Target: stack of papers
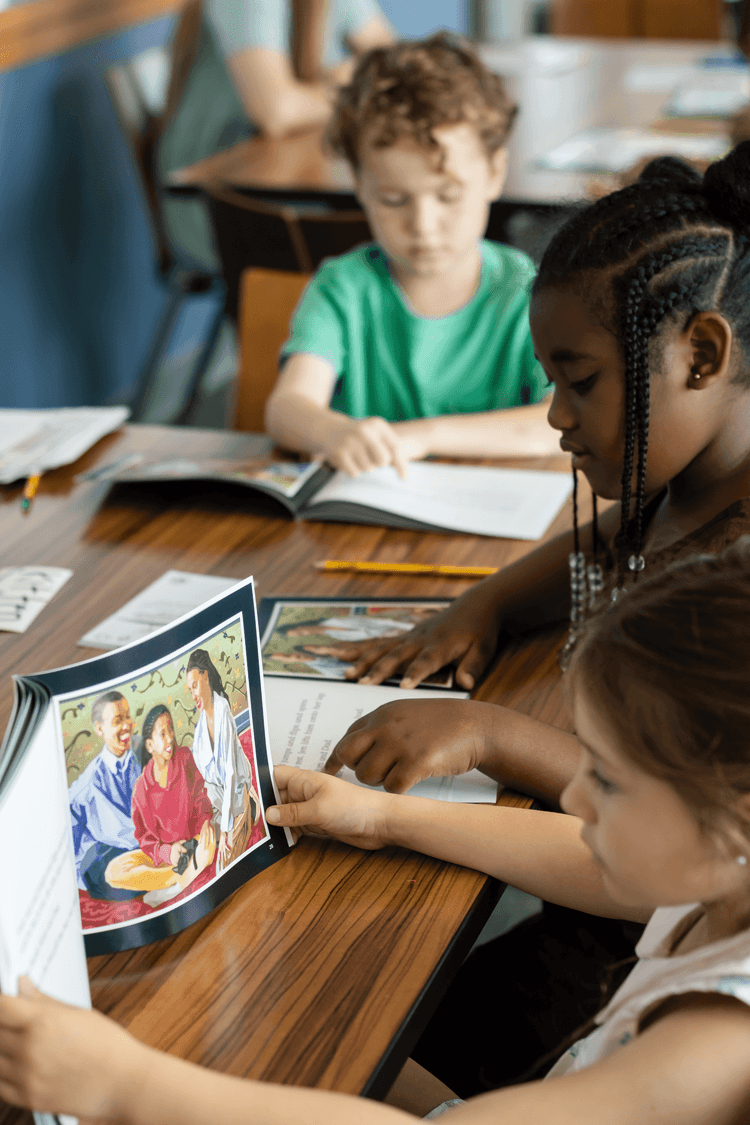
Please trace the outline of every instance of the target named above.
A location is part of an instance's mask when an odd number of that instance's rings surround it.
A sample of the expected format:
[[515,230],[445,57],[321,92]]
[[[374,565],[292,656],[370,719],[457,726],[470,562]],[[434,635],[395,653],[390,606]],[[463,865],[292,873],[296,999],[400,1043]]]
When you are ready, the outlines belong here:
[[117,428],[125,422],[130,412],[124,405],[106,408],[89,407],[42,410],[0,410],[0,484],[7,484],[73,462],[95,444],[99,439]]

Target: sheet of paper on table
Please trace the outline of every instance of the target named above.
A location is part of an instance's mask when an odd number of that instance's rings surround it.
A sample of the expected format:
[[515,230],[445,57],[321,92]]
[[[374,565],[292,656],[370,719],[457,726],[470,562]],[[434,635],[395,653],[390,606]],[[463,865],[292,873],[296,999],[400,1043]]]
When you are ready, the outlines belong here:
[[635,93],[667,93],[674,90],[679,86],[709,83],[713,80],[727,87],[748,74],[748,62],[739,51],[728,54],[725,50],[709,54],[694,62],[674,63],[638,62],[629,67],[624,76],[624,86],[627,91]]
[[[265,676],[264,680],[267,714],[267,725],[271,754],[275,763],[318,771],[323,767],[331,751],[352,723],[362,716],[391,701],[435,699],[445,702],[445,692],[425,689],[406,690],[375,685],[298,679],[272,678]],[[452,802],[495,803],[498,784],[476,769],[466,774],[450,777],[426,779],[409,790],[411,795]],[[360,785],[352,770],[344,768],[339,776]],[[469,693],[452,693],[452,698],[467,698]]]
[[65,568],[41,566],[0,567],[0,630],[18,633],[24,632],[45,606],[72,575],[73,571]]
[[713,160],[722,157],[729,147],[728,138],[723,135],[709,134],[673,134],[630,128],[592,128],[570,138],[540,158],[539,163],[542,167],[556,170],[622,173],[644,158],[670,154],[685,158]]
[[672,96],[662,111],[666,116],[689,117],[725,118],[749,103],[750,99],[750,67],[743,70],[717,71],[701,71],[688,82],[674,90]]
[[104,649],[114,649],[141,639],[161,627],[170,623],[236,584],[238,579],[169,570],[163,575],[88,633],[77,643],[81,646]]
[[73,462],[90,448],[102,437],[116,429],[125,422],[130,412],[128,406],[92,407],[29,410],[0,410],[0,484],[7,484]]

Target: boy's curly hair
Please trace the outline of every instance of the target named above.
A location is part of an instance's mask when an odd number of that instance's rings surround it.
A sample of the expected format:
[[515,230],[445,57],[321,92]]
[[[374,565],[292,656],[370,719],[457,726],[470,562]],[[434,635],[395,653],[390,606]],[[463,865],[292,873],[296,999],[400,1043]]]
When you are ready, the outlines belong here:
[[362,138],[366,131],[375,147],[388,147],[405,135],[434,151],[440,165],[443,151],[432,133],[438,127],[468,122],[474,124],[489,158],[505,144],[518,109],[505,93],[502,79],[485,67],[471,47],[458,36],[442,31],[424,40],[399,42],[392,46],[373,49],[360,60],[350,84],[339,91],[327,140],[336,153],[345,156],[356,173],[360,165]]

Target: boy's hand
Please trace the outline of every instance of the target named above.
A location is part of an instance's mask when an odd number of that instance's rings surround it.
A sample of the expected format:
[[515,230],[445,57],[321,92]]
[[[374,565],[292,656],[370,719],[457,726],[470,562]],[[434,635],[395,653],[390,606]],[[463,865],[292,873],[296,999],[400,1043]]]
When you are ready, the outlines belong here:
[[485,706],[471,701],[448,699],[405,700],[388,703],[357,720],[334,749],[324,767],[325,774],[336,774],[344,765],[353,769],[359,781],[371,786],[384,785],[389,792],[404,793],[421,780],[464,773],[482,765],[486,743]]
[[59,1002],[38,991],[27,978],[21,978],[18,997],[0,996],[0,1097],[10,1104],[31,1108],[41,1112],[66,1113],[82,1117],[109,1118],[117,1116],[120,1100],[136,1075],[143,1072],[149,1060],[137,1057],[148,1050],[107,1016]]
[[493,656],[497,646],[500,627],[499,613],[492,611],[481,584],[447,608],[396,637],[335,644],[307,646],[313,652],[330,655],[352,666],[345,671],[345,678],[378,685],[402,671],[401,688],[413,688],[433,673],[450,664],[456,664],[456,681],[461,688],[471,690]]
[[175,867],[181,855],[184,851],[185,840],[180,840],[172,843],[170,850],[170,866]]
[[369,850],[378,849],[388,844],[386,822],[389,799],[385,794],[366,790],[340,779],[321,773],[276,765],[274,773],[282,804],[268,807],[265,813],[270,824],[289,827],[297,839],[301,831],[308,834],[331,836],[345,843]]
[[394,429],[385,419],[375,416],[362,419],[352,419],[341,415],[332,434],[326,436],[320,447],[326,458],[332,465],[354,477],[378,467],[393,465],[402,480],[406,477],[408,459],[405,455],[400,441]]

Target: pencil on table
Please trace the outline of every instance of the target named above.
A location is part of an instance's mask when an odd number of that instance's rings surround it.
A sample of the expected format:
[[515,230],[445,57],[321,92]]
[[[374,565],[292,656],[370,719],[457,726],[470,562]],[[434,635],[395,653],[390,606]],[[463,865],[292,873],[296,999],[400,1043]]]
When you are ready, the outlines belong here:
[[387,563],[347,560],[324,560],[313,564],[316,569],[323,571],[335,571],[348,570],[381,574],[434,575],[461,578],[479,578],[495,573],[498,567],[438,565],[411,563]]
[[23,514],[27,514],[30,508],[40,482],[41,474],[32,474],[27,479],[24,488],[21,503],[21,510]]

